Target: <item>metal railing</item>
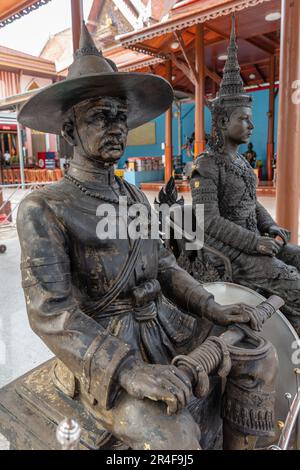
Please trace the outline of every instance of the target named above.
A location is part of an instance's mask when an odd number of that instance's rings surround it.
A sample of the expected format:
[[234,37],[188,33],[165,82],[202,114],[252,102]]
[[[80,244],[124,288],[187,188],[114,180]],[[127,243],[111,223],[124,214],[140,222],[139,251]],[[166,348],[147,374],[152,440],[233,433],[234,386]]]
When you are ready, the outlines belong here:
[[33,183],[0,185],[0,193],[2,192],[3,197],[3,201],[0,205],[0,215],[4,213],[4,209],[9,206],[9,211],[4,214],[3,221],[0,217],[0,230],[5,229],[15,228],[16,224],[15,220],[16,220],[17,209],[18,209],[20,203],[31,191],[40,189],[45,186],[53,183],[49,182],[35,182]]

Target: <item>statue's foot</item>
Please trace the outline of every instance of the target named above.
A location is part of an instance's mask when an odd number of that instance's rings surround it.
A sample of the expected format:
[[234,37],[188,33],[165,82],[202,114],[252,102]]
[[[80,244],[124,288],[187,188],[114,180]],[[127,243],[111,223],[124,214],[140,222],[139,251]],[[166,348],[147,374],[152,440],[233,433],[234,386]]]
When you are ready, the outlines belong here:
[[257,440],[257,436],[243,434],[235,429],[228,423],[224,419],[223,428],[223,450],[254,450],[256,445]]

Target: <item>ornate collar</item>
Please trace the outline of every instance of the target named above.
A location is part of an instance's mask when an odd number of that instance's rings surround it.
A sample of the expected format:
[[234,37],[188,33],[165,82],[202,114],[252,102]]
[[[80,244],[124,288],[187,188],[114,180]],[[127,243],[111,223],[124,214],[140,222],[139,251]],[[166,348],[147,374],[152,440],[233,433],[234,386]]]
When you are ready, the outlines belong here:
[[[110,203],[115,204],[119,204],[119,200],[117,196],[115,197],[110,197],[105,195],[101,192],[92,190],[89,188],[85,187],[83,183],[75,178],[69,174],[65,174],[64,178],[70,182],[74,185],[83,193],[87,196],[104,201]],[[132,205],[136,203],[131,197],[126,188],[121,178],[115,176],[115,180],[117,183],[119,188],[120,196],[127,197],[127,204],[128,206]]]
[[89,189],[95,190],[99,190],[99,186],[102,187],[106,186],[109,187],[113,186],[116,181],[114,173],[114,167],[111,165],[105,168],[88,169],[71,161],[70,167],[68,171],[68,175],[75,179],[79,181]]

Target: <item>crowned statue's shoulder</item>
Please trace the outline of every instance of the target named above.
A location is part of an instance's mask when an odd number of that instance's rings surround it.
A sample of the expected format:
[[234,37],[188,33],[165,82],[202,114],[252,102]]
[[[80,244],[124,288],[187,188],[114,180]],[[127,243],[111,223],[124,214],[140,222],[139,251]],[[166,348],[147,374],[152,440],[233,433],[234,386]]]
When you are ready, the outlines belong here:
[[213,156],[209,151],[206,151],[202,153],[194,160],[192,170],[193,171],[192,176],[195,174],[209,173],[215,171],[217,166]]

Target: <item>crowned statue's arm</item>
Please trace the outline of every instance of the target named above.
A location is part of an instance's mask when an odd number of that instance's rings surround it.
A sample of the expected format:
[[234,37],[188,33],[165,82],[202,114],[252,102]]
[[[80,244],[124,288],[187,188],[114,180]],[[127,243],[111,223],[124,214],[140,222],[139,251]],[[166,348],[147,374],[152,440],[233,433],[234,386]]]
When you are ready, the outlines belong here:
[[256,206],[257,224],[260,232],[262,236],[266,234],[273,238],[279,237],[279,239],[283,244],[287,244],[290,240],[291,235],[290,231],[284,228],[280,227],[277,223],[272,217],[265,207],[257,201]]
[[214,156],[203,155],[197,159],[192,176],[191,186],[194,209],[197,203],[203,205],[204,209],[204,227],[206,235],[214,240],[221,242],[231,247],[248,254],[254,254],[258,253],[261,240],[266,235],[275,236],[279,235],[284,243],[288,242],[289,235],[287,231],[279,227],[269,213],[262,204],[257,201],[256,202],[257,231],[251,231],[221,216],[219,207],[222,197],[220,194],[220,189],[222,176],[220,168],[214,161]]

